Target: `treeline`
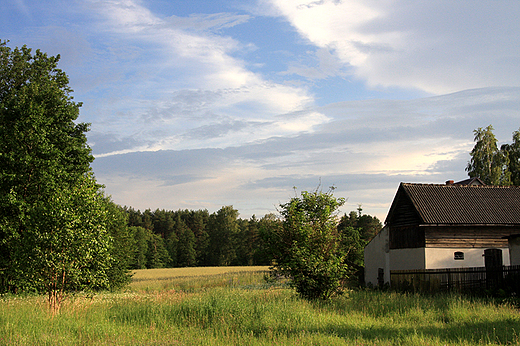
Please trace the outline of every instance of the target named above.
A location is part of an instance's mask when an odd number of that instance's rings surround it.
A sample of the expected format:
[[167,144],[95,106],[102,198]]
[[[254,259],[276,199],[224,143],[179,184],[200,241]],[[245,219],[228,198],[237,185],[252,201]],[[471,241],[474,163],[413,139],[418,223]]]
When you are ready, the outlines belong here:
[[[124,246],[129,257],[129,269],[145,269],[171,267],[272,265],[272,255],[268,240],[272,233],[281,226],[281,220],[273,214],[269,214],[259,219],[254,216],[248,219],[241,219],[237,210],[230,206],[225,206],[216,212],[210,214],[207,210],[179,210],[175,211],[160,209],[153,211],[149,209],[142,211],[127,207],[121,208],[127,219],[127,235],[129,239]],[[363,247],[382,227],[381,222],[375,217],[362,214],[361,207],[357,210],[341,216],[337,229],[346,235],[346,246],[350,247],[349,256],[351,262],[361,267],[363,263]]]

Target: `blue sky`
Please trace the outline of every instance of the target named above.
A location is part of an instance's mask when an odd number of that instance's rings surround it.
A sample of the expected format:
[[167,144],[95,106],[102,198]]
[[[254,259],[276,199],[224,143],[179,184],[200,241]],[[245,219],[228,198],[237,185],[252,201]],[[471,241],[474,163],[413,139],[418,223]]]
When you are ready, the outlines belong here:
[[343,212],[354,210],[361,204],[364,212],[384,219],[400,182],[440,183],[467,178],[465,169],[473,143],[473,129],[493,124],[499,143],[510,142],[512,132],[520,128],[520,3],[516,1],[418,1],[264,0],[260,1],[90,0],[4,0],[0,9],[0,40],[8,39],[11,47],[24,45],[61,57],[60,66],[69,76],[75,100],[83,103],[79,120],[93,124],[87,138],[96,158],[92,166],[97,177],[116,203],[140,209],[207,209],[211,212],[232,204],[244,218],[276,212],[276,206],[294,196],[293,186],[300,191],[335,185],[335,196],[348,198]]

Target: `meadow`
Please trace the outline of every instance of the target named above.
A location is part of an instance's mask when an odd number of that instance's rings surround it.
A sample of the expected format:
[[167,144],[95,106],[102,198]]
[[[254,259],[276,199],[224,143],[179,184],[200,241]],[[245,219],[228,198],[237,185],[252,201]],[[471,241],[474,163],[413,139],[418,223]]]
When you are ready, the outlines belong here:
[[309,302],[301,299],[283,283],[267,283],[264,279],[265,267],[221,267],[207,268],[152,269],[135,272],[132,283],[123,291],[91,295],[79,294],[68,298],[59,315],[53,316],[47,309],[45,297],[35,296],[3,296],[0,300],[0,345],[252,345],[486,345],[490,344],[509,345],[520,343],[520,314],[513,301],[501,301],[452,295],[422,295],[363,290],[348,291],[344,295],[327,302]]

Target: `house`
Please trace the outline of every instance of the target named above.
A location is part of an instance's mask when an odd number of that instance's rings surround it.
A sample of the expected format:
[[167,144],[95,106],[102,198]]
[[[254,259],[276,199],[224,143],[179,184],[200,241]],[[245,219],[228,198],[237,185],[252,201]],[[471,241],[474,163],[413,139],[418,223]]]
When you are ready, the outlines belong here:
[[510,265],[509,244],[516,244],[514,235],[520,234],[520,187],[485,186],[478,177],[458,182],[448,181],[444,184],[423,184],[401,183],[392,203],[383,230],[365,247],[365,282],[374,285],[390,282],[390,270],[431,269],[473,267],[484,267],[486,262]]

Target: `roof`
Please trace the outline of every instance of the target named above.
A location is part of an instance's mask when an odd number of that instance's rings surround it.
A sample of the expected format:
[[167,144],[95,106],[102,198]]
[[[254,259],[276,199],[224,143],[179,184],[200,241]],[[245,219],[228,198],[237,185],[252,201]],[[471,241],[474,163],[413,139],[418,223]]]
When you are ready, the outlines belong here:
[[454,183],[454,184],[459,185],[485,185],[485,184],[481,179],[477,177],[472,177],[474,178],[471,178]]
[[470,185],[454,184],[450,185],[401,183],[386,220],[387,224],[391,220],[399,203],[404,203],[403,198],[409,198],[423,224],[486,224],[503,225],[520,224],[520,187],[513,186],[509,187],[478,185]]

